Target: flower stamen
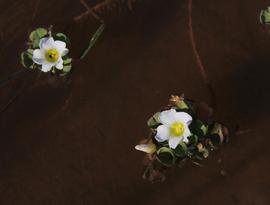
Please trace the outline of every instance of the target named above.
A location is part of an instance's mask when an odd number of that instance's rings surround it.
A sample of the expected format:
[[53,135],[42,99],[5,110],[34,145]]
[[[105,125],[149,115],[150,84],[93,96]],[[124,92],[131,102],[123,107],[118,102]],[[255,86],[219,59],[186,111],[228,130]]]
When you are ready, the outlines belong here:
[[52,49],[48,49],[45,53],[45,56],[46,60],[52,63],[55,63],[59,58],[59,54],[58,50],[57,50],[53,48]]
[[171,125],[170,130],[171,135],[178,137],[179,137],[183,136],[185,129],[185,127],[183,123],[179,122],[176,122]]

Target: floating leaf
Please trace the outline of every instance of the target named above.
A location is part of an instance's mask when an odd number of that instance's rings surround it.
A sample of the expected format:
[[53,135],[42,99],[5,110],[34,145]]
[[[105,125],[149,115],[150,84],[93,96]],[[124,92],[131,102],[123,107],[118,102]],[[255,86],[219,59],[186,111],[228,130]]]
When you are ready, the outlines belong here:
[[200,138],[200,137],[204,137],[206,134],[208,130],[207,126],[205,125],[204,124],[202,121],[198,120],[193,120],[189,127],[192,133],[196,135]]
[[159,120],[160,112],[158,112],[153,115],[155,116],[153,116],[149,119],[147,123],[150,128],[156,128],[160,123],[160,118]]
[[160,144],[160,148],[161,147],[169,146],[168,141],[163,141],[165,142],[157,142],[159,146]]
[[198,136],[193,134],[194,135],[192,135],[188,137],[189,141],[190,144],[195,145],[198,143]]
[[175,161],[175,157],[173,152],[170,148],[164,147],[160,148],[157,152],[157,159],[165,166],[169,167],[173,165],[174,165]]
[[54,38],[56,40],[62,41],[68,43],[69,45],[70,41],[66,35],[62,33],[57,33]]
[[182,142],[173,150],[175,155],[178,157],[185,157],[187,154],[188,150],[187,145],[183,142]]
[[37,39],[39,39],[47,35],[48,33],[48,31],[46,29],[42,28],[37,28],[37,29],[31,32],[29,38],[32,42],[33,41]]
[[27,49],[27,52],[32,55],[33,55],[34,50],[32,49]]
[[203,124],[200,129],[202,130],[204,135],[206,135],[208,130],[208,126],[207,126]]
[[71,64],[72,60],[72,58],[68,58],[64,60],[63,63],[65,65]]
[[38,48],[39,46],[40,39],[44,37],[48,34],[48,31],[46,29],[42,28],[39,28],[35,30],[30,33],[29,38],[32,43],[33,48]]
[[270,7],[269,7],[266,9],[261,11],[260,16],[260,22],[263,24],[270,24]]
[[32,54],[30,52],[26,51],[24,52],[22,52],[21,55],[21,61],[22,65],[26,68],[32,68],[33,63],[34,63],[32,59]]
[[70,72],[72,67],[71,65],[64,65],[63,70],[62,71],[66,73]]

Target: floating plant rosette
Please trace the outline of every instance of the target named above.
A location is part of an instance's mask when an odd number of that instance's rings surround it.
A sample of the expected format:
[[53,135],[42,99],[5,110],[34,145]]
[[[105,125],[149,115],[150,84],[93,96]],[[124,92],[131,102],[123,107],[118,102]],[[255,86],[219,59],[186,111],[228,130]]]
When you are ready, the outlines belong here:
[[146,152],[148,156],[148,163],[151,164],[156,161],[162,167],[170,167],[180,164],[188,159],[189,159],[196,164],[200,165],[200,163],[203,159],[208,157],[209,153],[219,145],[227,141],[228,139],[228,129],[220,123],[213,121],[212,116],[214,110],[204,103],[196,103],[190,100],[184,99],[184,95],[180,96],[172,96],[169,104],[167,107],[156,113],[148,120],[148,126],[150,129],[151,133],[149,138],[144,140],[144,143],[137,145],[134,149],[141,151]]
[[260,15],[260,21],[261,23],[266,25],[270,25],[270,7],[266,7],[268,8],[261,10]]
[[67,74],[71,71],[72,65],[72,59],[68,55],[69,50],[66,46],[70,42],[68,38],[65,34],[61,33],[52,33],[51,29],[39,28],[30,33],[29,37],[28,48],[27,50],[21,53],[21,62],[24,67],[28,69],[38,69],[44,72],[53,74],[57,74],[63,76]]

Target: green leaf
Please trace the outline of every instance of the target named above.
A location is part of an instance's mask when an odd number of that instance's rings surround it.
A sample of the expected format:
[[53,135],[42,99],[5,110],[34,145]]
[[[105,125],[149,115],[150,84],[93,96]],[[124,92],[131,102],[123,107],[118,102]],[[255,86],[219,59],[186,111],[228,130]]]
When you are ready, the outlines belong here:
[[266,9],[261,11],[260,14],[260,22],[263,24],[270,24],[270,7],[269,7]]
[[168,147],[169,143],[168,145],[168,141],[163,141],[165,142],[157,142],[160,148],[161,147]]
[[203,124],[200,129],[202,130],[204,135],[206,135],[208,131],[208,126],[207,126]]
[[32,49],[27,49],[27,52],[32,55],[33,55],[34,50]]
[[165,166],[169,167],[175,164],[175,157],[173,152],[170,148],[164,147],[160,148],[157,152],[157,157],[158,161],[164,165]]
[[189,127],[191,131],[191,133],[195,134],[196,135],[200,138],[200,137],[204,137],[206,134],[208,129],[207,128],[202,121],[198,120],[193,120]]
[[103,23],[97,30],[90,40],[88,45],[86,49],[85,48],[80,57],[80,59],[83,59],[88,53],[94,45],[98,39],[101,35],[105,27],[105,26]]
[[69,74],[67,73],[62,72],[62,73],[59,74],[59,76],[63,77]]
[[160,123],[160,118],[159,120],[160,112],[158,112],[156,113],[148,120],[147,125],[151,128],[156,128]]
[[26,51],[24,52],[22,52],[21,55],[21,61],[22,65],[26,68],[32,68],[33,63],[34,63],[32,59],[32,54]]
[[72,60],[72,58],[68,58],[64,60],[63,63],[65,65],[71,64]]
[[57,33],[54,38],[56,39],[54,40],[57,40],[65,42],[69,44],[70,42],[69,38],[64,34],[62,33]]
[[188,137],[189,141],[190,144],[195,145],[198,143],[198,136],[196,135],[192,135]]
[[44,28],[37,28],[37,29],[31,32],[29,38],[32,42],[33,41],[37,39],[39,39],[47,35],[48,33],[48,31]]
[[173,150],[175,155],[178,157],[185,157],[187,154],[188,150],[187,145],[183,142],[182,142]]
[[32,43],[33,48],[38,48],[39,46],[40,39],[44,37],[48,34],[48,31],[46,29],[42,28],[39,28],[35,30],[30,33],[29,38]]
[[72,65],[64,65],[63,70],[62,71],[66,73],[70,72],[72,67]]

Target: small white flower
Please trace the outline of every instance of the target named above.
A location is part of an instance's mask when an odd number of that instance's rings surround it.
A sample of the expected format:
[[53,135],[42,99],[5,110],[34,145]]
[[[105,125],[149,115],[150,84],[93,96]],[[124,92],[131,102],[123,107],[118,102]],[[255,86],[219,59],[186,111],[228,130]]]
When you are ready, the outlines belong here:
[[137,150],[148,153],[148,154],[152,154],[156,152],[156,145],[152,143],[148,143],[150,144],[144,144],[136,145],[135,148]]
[[160,123],[162,123],[162,125],[158,126],[157,131],[155,138],[158,142],[163,142],[167,140],[168,140],[170,148],[175,149],[180,142],[188,142],[188,138],[191,134],[188,126],[192,121],[192,117],[188,114],[185,112],[178,112],[177,113],[175,109],[169,109],[171,110],[164,111],[160,113]]
[[47,72],[51,70],[54,65],[59,70],[63,69],[63,61],[62,56],[65,56],[68,52],[69,51],[66,47],[66,43],[65,42],[56,40],[56,41],[51,37],[45,37],[40,40],[39,47],[41,49],[35,49],[33,53],[33,62],[39,65],[42,65],[42,69],[40,69],[44,72]]

